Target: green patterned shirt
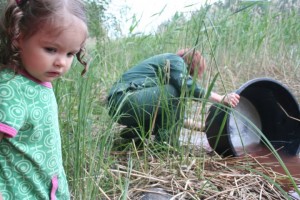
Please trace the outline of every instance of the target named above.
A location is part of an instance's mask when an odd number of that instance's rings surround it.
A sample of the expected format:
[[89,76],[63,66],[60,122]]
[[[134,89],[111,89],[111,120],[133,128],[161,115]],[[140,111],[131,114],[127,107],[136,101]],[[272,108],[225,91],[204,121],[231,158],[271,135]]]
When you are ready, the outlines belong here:
[[61,143],[58,120],[57,105],[54,93],[52,89],[51,83],[43,83],[35,81],[26,74],[20,75],[15,75],[10,69],[0,70],[0,132],[4,133],[4,137],[0,143],[0,192],[5,200],[46,199],[70,199],[67,182],[62,163]]

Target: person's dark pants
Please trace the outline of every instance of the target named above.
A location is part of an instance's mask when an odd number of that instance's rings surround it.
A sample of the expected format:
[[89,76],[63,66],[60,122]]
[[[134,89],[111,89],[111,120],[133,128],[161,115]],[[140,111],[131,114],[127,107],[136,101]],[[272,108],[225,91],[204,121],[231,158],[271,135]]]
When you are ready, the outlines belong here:
[[112,96],[109,100],[109,112],[120,124],[125,125],[129,128],[132,128],[133,131],[124,132],[121,136],[125,138],[131,138],[151,133],[157,135],[161,132],[165,133],[165,140],[173,134],[177,134],[178,130],[182,125],[181,117],[180,116],[182,112],[181,110],[180,93],[171,85],[165,85],[163,86],[144,88],[124,93],[118,93]]

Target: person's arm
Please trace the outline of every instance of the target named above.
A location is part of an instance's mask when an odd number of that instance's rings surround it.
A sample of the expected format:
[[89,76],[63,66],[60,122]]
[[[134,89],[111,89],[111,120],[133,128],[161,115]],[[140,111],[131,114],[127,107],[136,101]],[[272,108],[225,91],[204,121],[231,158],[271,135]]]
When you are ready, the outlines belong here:
[[[233,107],[236,107],[239,102],[240,97],[239,95],[235,93],[231,93],[226,95],[220,95],[214,92],[211,92],[211,94],[209,98],[212,101],[218,103],[223,103],[227,105],[229,105]],[[184,128],[197,130],[198,131],[203,131],[203,127],[204,128],[200,122],[190,118],[185,120],[184,121]]]
[[211,92],[209,99],[217,103],[223,103],[227,105],[229,105],[233,107],[236,107],[239,102],[240,97],[239,95],[235,93],[231,93],[224,95],[220,95],[214,92]]
[[204,131],[204,127],[202,125],[200,121],[197,121],[193,119],[189,118],[187,119],[185,119],[184,122],[183,127],[187,129],[194,130],[202,132]]

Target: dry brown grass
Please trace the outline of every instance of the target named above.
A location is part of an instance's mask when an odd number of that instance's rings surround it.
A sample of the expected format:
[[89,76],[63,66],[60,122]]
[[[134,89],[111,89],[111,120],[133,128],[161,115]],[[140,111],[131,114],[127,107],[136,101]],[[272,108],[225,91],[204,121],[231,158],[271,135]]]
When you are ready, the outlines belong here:
[[[116,160],[117,165],[109,170],[117,180],[121,177],[129,182],[129,187],[127,193],[126,199],[138,200],[142,198],[145,194],[154,193],[162,195],[166,193],[170,195],[174,199],[245,199],[249,200],[253,199],[289,199],[284,192],[287,188],[288,179],[286,175],[273,171],[274,163],[265,163],[263,164],[258,161],[258,157],[248,155],[241,157],[232,157],[222,158],[213,151],[198,144],[186,144],[182,145],[183,152],[179,152],[173,149],[167,153],[167,151],[160,151],[153,153],[154,146],[150,143],[140,150],[134,148],[124,151],[113,151],[112,155]],[[121,194],[117,192],[112,195],[105,194],[108,199],[119,199]],[[300,184],[300,180],[295,179],[296,182]],[[133,160],[135,164],[129,165]],[[159,190],[153,190],[154,187]]]
[[[128,178],[130,182],[127,199],[140,200],[144,194],[148,192],[153,192],[152,188],[160,188],[167,193],[172,195],[172,199],[249,199],[268,199],[272,200],[277,199],[288,199],[272,181],[279,183],[283,183],[285,176],[274,172],[268,164],[261,165],[256,159],[250,156],[241,157],[223,158],[223,159],[216,155],[207,154],[206,156],[188,156],[183,160],[179,156],[173,156],[163,161],[155,156],[148,156],[147,159],[139,159],[139,169],[134,168],[130,170],[128,164],[127,165],[130,152],[123,153],[117,152],[113,152],[114,156],[118,155],[119,165],[110,170],[117,177]],[[143,151],[132,152],[132,154],[138,153],[140,158],[143,158]],[[255,171],[268,175],[270,181],[258,173],[254,173]],[[117,199],[121,196],[110,196],[109,199]]]
[[[126,199],[138,200],[142,198],[145,194],[154,193],[160,194],[160,190],[153,191],[153,188],[159,189],[171,195],[173,199],[234,199],[238,200],[243,199],[251,200],[262,199],[288,199],[286,192],[288,179],[286,175],[275,172],[272,168],[275,163],[260,163],[256,158],[251,156],[223,158],[212,152],[202,144],[202,146],[198,144],[182,146],[185,152],[180,152],[174,151],[153,153],[154,147],[150,145],[145,146],[143,150],[137,150],[134,148],[130,148],[125,151],[113,151],[112,155],[116,160],[117,165],[110,169],[110,173],[113,174],[117,181],[121,177],[129,183]],[[105,194],[107,199],[119,199],[121,195],[121,188],[120,191],[109,194]],[[199,113],[195,113],[191,112],[187,112],[187,116],[200,122]],[[193,111],[201,109],[201,103],[192,103]],[[294,179],[298,185],[300,180]],[[128,165],[133,161],[134,165]]]

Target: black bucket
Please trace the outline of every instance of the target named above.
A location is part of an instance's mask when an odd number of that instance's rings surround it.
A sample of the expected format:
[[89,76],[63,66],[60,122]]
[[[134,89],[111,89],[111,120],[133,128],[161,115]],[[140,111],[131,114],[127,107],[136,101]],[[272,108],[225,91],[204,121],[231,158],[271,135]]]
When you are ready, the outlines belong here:
[[300,111],[298,102],[288,89],[278,81],[268,78],[259,78],[246,82],[235,92],[241,96],[240,102],[237,107],[233,109],[227,108],[219,104],[213,104],[210,108],[205,124],[206,133],[210,146],[219,154],[225,156],[239,156],[244,152],[251,153],[259,146],[265,143],[267,139],[275,149],[279,148],[286,153],[290,155],[295,155],[299,154],[300,148]]

